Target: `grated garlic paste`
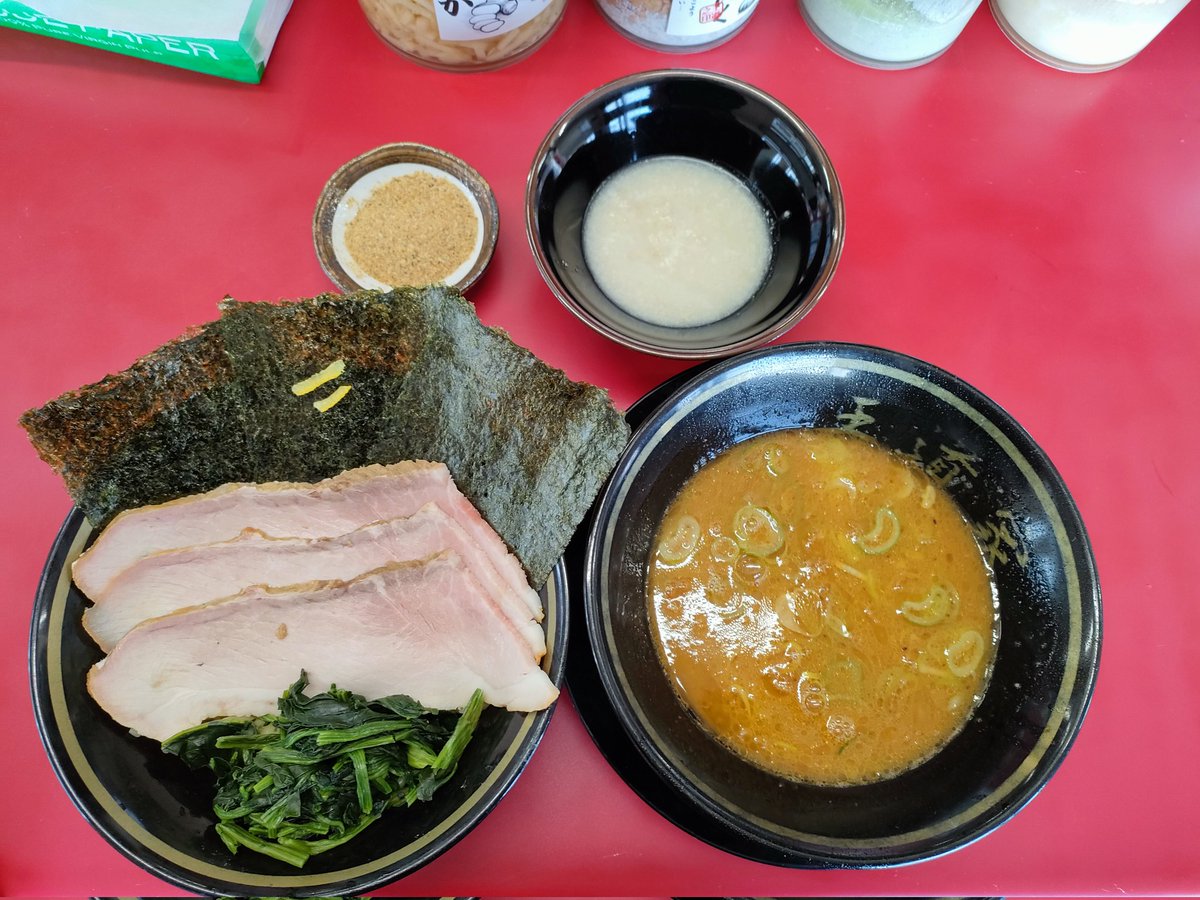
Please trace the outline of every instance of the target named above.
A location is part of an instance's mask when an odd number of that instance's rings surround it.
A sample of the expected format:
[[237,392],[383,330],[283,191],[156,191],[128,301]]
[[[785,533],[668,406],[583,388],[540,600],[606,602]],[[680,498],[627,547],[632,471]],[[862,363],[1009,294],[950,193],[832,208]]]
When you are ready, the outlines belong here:
[[582,235],[585,261],[601,290],[617,305],[630,314],[652,324],[675,327],[693,327],[714,322],[732,314],[752,298],[767,274],[772,256],[771,230],[764,208],[745,184],[718,166],[692,158],[665,156],[641,160],[618,171],[601,185],[585,210]]

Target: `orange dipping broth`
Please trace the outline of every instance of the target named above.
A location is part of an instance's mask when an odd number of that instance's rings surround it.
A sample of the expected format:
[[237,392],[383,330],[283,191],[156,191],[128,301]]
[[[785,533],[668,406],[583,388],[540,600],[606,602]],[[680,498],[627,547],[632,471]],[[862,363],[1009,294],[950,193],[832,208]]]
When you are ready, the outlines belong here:
[[664,665],[679,696],[717,738],[751,762],[785,777],[818,784],[861,784],[897,775],[930,757],[962,728],[986,690],[999,632],[998,605],[991,575],[971,528],[950,496],[914,464],[864,437],[836,429],[811,428],[763,434],[726,451],[691,477],[668,508],[658,531],[649,563],[648,594],[653,632]]

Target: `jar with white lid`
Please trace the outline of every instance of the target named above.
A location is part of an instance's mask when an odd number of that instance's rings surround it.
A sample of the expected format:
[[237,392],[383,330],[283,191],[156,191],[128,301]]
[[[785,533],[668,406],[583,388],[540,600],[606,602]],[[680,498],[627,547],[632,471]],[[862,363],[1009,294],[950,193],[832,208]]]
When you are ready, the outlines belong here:
[[635,42],[653,49],[675,52],[694,52],[708,49],[729,40],[743,28],[757,7],[757,0],[648,0],[595,0],[599,11],[618,32]]
[[383,41],[405,57],[432,68],[454,71],[486,71],[510,64],[526,57],[543,44],[561,20],[567,0],[358,0],[369,22]]
[[1053,67],[1070,71],[1095,72],[1110,70],[1126,63],[1146,47],[1187,4],[1189,0],[990,0],[993,14],[1004,33],[1022,50],[1037,60]]
[[869,67],[887,69],[911,68],[930,62],[945,52],[958,37],[982,0],[798,0],[800,12],[816,37],[833,51],[850,60]]

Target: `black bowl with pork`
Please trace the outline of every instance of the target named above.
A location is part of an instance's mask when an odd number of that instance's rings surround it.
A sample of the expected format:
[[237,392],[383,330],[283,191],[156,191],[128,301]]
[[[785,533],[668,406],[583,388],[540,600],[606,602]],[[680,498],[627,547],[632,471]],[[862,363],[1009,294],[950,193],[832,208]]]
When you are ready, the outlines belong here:
[[[44,570],[35,605],[30,646],[31,681],[38,728],[56,774],[82,815],[121,853],[161,879],[199,894],[241,896],[319,896],[358,894],[405,876],[445,851],[475,826],[510,788],[531,757],[546,728],[553,708],[525,714],[487,707],[452,781],[440,788],[430,801],[391,811],[347,844],[311,858],[302,870],[244,850],[233,857],[213,830],[213,783],[206,773],[189,771],[179,758],[166,755],[156,741],[133,736],[94,704],[85,687],[87,672],[103,655],[80,624],[87,600],[71,582],[70,565],[89,544],[93,531],[80,511],[73,509],[60,530]],[[548,651],[542,663],[553,683],[561,686],[566,646],[565,576],[560,562],[542,593]]]

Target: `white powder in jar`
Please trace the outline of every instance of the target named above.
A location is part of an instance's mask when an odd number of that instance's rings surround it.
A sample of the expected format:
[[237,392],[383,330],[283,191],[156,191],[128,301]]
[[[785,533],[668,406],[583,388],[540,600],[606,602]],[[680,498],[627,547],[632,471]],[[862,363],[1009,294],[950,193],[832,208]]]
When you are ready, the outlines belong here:
[[818,36],[858,61],[902,65],[924,62],[942,53],[956,40],[979,5],[981,0],[799,0],[800,11]]
[[1140,52],[1186,5],[1189,0],[998,0],[996,8],[1011,29],[1037,50],[1056,60],[1080,66],[1104,66],[1124,61]]
[[711,323],[732,314],[752,298],[766,276],[772,257],[771,228],[762,205],[743,181],[716,165],[688,157],[662,156],[639,161],[616,172],[601,185],[585,210],[582,234],[585,262],[601,290],[624,311],[653,324],[675,327],[691,327]]

